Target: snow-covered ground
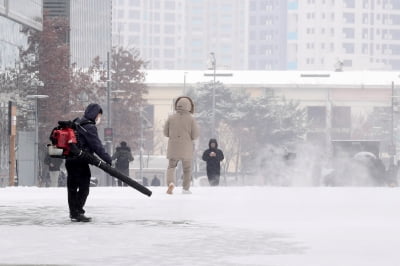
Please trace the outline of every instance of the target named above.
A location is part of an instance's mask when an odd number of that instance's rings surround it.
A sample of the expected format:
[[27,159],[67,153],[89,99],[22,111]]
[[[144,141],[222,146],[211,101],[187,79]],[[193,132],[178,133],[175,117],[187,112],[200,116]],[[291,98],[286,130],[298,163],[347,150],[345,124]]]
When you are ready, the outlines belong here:
[[164,187],[152,188],[154,195],[149,198],[128,187],[120,188],[100,188],[92,188],[86,205],[87,215],[93,217],[94,221],[90,223],[70,223],[68,216],[65,188],[0,188],[0,264],[125,265],[253,265],[276,266],[400,266],[400,188],[288,188],[254,187],[193,187],[193,195],[182,195],[179,188],[174,195],[166,195]]

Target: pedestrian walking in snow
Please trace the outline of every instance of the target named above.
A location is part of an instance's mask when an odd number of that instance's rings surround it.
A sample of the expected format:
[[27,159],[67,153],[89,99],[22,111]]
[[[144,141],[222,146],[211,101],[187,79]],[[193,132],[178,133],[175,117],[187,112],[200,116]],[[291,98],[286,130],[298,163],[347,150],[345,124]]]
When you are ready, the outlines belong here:
[[223,159],[224,161],[224,155],[222,151],[223,150],[218,149],[218,144],[216,139],[210,139],[209,143],[209,147],[208,149],[204,151],[202,158],[206,163],[207,175],[210,186],[217,186],[219,185],[220,177],[220,164]]
[[[78,158],[73,158],[71,159],[66,159],[67,181],[68,197],[68,201],[70,213],[70,217],[72,221],[83,222],[90,222],[91,218],[84,216],[85,211],[83,208],[89,193],[91,173],[88,163]],[[105,150],[99,138],[96,125],[100,124],[101,117],[103,113],[101,107],[97,104],[89,104],[86,109],[83,117],[79,118],[74,121],[78,124],[77,129],[79,144],[78,142],[79,148],[91,154],[96,153],[102,160],[111,165],[112,161],[111,157]]]
[[198,138],[199,134],[198,126],[192,115],[194,111],[194,105],[192,100],[189,97],[183,96],[177,99],[175,103],[175,114],[171,115],[166,122],[164,128],[164,135],[168,138],[167,159],[169,159],[169,163],[167,171],[167,182],[168,188],[167,193],[172,195],[175,185],[175,170],[179,161],[182,161],[183,175],[183,188],[182,193],[186,194],[190,194],[190,186],[192,170],[192,162],[194,150],[194,140]]
[[47,153],[44,162],[49,167],[50,187],[58,187],[58,181],[60,173],[60,168],[63,161],[62,159],[58,158],[50,157]]
[[[129,162],[133,161],[134,159],[132,155],[130,147],[129,147],[125,141],[120,142],[120,146],[116,148],[116,152],[112,155],[112,160],[116,160],[116,164],[115,165],[118,170],[125,175],[129,177]],[[118,186],[123,186],[123,182],[120,180],[118,180],[117,183]]]

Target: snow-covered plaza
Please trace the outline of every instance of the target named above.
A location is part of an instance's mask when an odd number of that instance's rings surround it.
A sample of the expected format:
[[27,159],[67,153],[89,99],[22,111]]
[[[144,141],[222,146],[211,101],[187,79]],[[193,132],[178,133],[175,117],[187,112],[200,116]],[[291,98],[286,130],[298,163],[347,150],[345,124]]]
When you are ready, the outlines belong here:
[[92,188],[86,206],[87,215],[93,217],[93,223],[73,223],[68,220],[66,188],[47,188],[17,187],[19,188],[0,188],[0,265],[150,265],[252,265],[277,266],[400,266],[400,188],[321,188],[243,187],[192,187],[193,195],[182,195],[179,187],[173,196],[165,194],[165,187],[152,188],[153,196],[149,198],[128,187],[118,188]]

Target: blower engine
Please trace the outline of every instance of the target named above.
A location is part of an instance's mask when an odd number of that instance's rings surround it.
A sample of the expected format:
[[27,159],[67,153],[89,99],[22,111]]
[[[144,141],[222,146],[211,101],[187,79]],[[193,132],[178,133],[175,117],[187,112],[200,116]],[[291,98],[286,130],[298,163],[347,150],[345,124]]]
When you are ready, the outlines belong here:
[[59,126],[53,129],[50,136],[50,139],[52,143],[48,145],[48,150],[49,156],[59,158],[65,158],[73,156],[71,153],[71,144],[76,144],[78,143],[75,131],[76,127],[75,123],[71,121],[58,121]]

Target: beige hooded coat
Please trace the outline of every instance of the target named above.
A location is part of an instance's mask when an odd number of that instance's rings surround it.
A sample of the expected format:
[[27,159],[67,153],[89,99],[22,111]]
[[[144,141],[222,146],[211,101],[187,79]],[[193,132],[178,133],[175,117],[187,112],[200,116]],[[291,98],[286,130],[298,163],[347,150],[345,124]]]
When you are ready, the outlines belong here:
[[167,156],[168,159],[184,160],[189,160],[193,159],[194,145],[193,141],[198,138],[199,134],[198,126],[195,120],[192,115],[194,108],[192,100],[188,97],[179,97],[175,103],[175,107],[176,113],[170,116],[165,124],[164,129],[164,135],[170,139],[168,141]]

